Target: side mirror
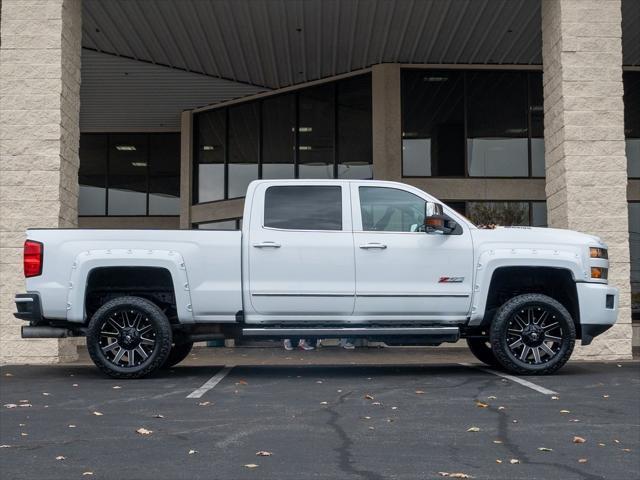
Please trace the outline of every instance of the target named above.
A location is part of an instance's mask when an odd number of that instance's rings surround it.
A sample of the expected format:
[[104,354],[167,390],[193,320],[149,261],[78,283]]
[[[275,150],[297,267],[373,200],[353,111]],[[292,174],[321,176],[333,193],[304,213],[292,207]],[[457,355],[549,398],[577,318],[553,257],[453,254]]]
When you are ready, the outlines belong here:
[[424,225],[426,233],[432,233],[449,234],[454,231],[457,226],[456,222],[447,218],[444,214],[443,207],[441,204],[434,202],[425,202],[425,214]]

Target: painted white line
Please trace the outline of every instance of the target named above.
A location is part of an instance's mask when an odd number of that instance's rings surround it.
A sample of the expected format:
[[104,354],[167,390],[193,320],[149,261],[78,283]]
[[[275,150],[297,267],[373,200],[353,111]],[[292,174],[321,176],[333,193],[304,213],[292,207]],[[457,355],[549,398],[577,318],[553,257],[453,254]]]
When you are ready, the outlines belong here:
[[545,395],[556,395],[557,392],[546,388],[529,381],[525,380],[521,378],[494,370],[471,364],[467,363],[459,363],[459,365],[484,371],[484,372],[488,373],[505,378],[526,387],[536,391]]
[[217,373],[206,382],[200,387],[189,394],[186,398],[200,398],[208,391],[212,389],[222,380],[229,374],[233,367],[234,366],[225,366]]

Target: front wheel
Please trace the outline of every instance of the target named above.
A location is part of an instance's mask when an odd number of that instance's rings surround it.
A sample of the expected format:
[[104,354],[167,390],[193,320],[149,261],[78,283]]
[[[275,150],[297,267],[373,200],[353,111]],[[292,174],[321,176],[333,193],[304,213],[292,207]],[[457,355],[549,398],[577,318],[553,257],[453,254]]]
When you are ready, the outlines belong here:
[[87,333],[87,345],[89,353],[96,366],[109,376],[117,378],[141,378],[155,371],[165,363],[170,353],[172,342],[172,333],[169,321],[160,308],[150,301],[140,297],[124,296],[108,301],[97,310],[89,322]]
[[491,347],[491,344],[488,338],[474,338],[466,338],[467,344],[472,354],[479,360],[487,365],[495,367],[501,366],[494,354]]
[[567,362],[574,348],[576,335],[575,325],[571,316],[564,306],[549,296],[538,294],[523,294],[510,299],[498,309],[491,325],[490,334],[491,348],[496,358],[505,369],[513,373],[524,375],[543,375],[555,372]]

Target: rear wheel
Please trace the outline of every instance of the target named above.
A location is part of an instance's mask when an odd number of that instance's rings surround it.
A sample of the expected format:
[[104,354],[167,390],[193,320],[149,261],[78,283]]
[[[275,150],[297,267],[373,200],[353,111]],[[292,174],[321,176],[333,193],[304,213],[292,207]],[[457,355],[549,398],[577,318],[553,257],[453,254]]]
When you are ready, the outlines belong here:
[[140,297],[124,296],[109,301],[97,310],[89,322],[87,334],[87,345],[89,353],[95,365],[108,375],[117,378],[141,378],[155,371],[166,362],[171,350],[172,333],[169,321],[160,308],[150,301]]
[[494,354],[492,350],[490,341],[488,337],[486,338],[466,338],[467,344],[470,350],[475,357],[482,362],[490,366],[501,366]]
[[524,294],[511,299],[499,308],[491,324],[490,337],[492,350],[496,358],[504,368],[513,373],[524,375],[539,375],[554,373],[567,362],[574,348],[576,333],[574,321],[564,306],[550,297],[540,294]]
[[193,346],[193,342],[187,342],[185,343],[179,343],[172,346],[170,353],[162,368],[169,368],[180,363],[182,361],[188,356]]

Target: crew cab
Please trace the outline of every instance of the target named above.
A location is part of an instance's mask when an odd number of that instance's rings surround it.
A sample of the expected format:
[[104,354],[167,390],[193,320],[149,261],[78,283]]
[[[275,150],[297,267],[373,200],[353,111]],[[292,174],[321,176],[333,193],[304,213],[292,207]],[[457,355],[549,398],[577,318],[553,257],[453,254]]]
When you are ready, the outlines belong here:
[[517,374],[545,374],[554,372],[568,361],[577,338],[586,345],[616,322],[619,292],[607,283],[608,261],[607,247],[598,237],[567,230],[521,227],[478,228],[460,214],[415,187],[395,182],[342,180],[263,180],[250,183],[245,200],[242,231],[29,229],[23,251],[27,293],[16,294],[17,317],[30,323],[22,327],[22,338],[55,338],[84,335],[91,358],[109,376],[134,379],[184,360],[194,342],[225,338],[368,338],[396,345],[437,345],[465,338],[474,356],[486,363]]

